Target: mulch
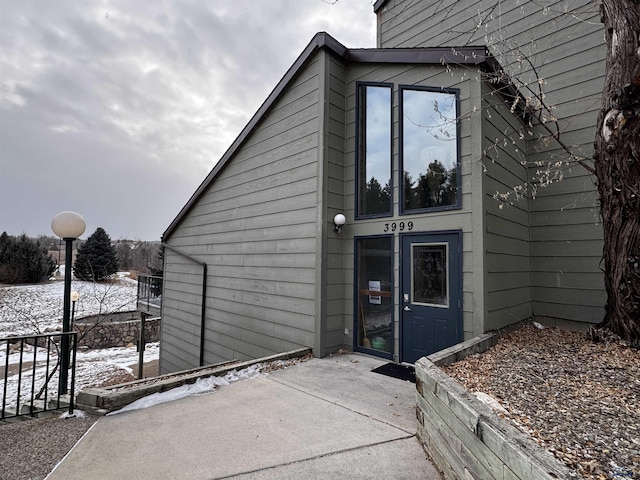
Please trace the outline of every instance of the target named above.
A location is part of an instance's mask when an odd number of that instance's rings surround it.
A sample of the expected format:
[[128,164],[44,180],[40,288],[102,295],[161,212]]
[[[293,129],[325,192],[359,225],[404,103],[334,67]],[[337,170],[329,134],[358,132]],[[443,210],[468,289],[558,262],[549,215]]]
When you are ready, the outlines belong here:
[[442,369],[471,392],[483,392],[497,399],[508,413],[500,415],[510,420],[561,461],[587,479],[640,479],[640,352],[616,338],[594,344],[584,333],[569,332],[553,328],[538,329],[531,324],[502,336],[496,346],[481,354],[476,354]]
[[[469,357],[443,369],[471,392],[484,392],[499,400],[508,413],[502,414],[565,464],[587,479],[640,479],[640,351],[614,340],[594,344],[583,334],[550,328],[540,329],[527,325],[516,331],[503,335],[496,346],[486,352]],[[0,479],[44,478],[96,419],[84,418],[37,420],[0,426]],[[266,366],[265,371],[285,368],[289,364],[282,362]],[[119,383],[128,379],[114,378],[105,383]]]

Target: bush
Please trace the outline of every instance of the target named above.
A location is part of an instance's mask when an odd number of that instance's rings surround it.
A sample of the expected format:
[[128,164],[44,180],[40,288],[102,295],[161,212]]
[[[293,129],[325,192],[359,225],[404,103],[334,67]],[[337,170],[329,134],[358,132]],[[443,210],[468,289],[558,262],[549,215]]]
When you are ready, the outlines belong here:
[[25,235],[16,238],[8,235],[4,231],[0,237],[0,282],[13,284],[20,283],[36,283],[49,278],[56,268],[56,265],[52,257],[48,255],[47,251],[39,242],[29,238]]

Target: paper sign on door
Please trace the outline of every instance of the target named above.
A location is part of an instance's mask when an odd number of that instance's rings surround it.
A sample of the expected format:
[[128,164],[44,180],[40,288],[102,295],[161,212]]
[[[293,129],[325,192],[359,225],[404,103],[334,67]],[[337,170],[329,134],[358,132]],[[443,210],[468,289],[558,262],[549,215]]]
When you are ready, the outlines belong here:
[[[370,292],[371,291],[381,291],[381,282],[379,281],[369,281],[368,283]],[[381,303],[381,296],[369,295],[369,303],[372,304],[376,304],[380,305]]]

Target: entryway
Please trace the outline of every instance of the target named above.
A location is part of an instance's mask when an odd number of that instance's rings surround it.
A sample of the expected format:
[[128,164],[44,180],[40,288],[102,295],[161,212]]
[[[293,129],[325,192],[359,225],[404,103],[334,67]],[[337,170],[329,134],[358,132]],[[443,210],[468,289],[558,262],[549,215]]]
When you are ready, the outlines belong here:
[[[396,361],[413,364],[417,359],[453,345],[462,341],[462,288],[461,231],[446,231],[440,232],[402,233],[398,236],[384,235],[356,238],[355,292],[355,350]],[[399,299],[394,299],[394,256],[399,254]],[[394,244],[399,238],[399,250],[394,250]]]
[[413,363],[420,358],[458,343],[462,340],[461,294],[462,288],[461,259],[461,233],[457,231],[439,233],[401,234],[400,268],[401,272],[400,285],[400,362]]

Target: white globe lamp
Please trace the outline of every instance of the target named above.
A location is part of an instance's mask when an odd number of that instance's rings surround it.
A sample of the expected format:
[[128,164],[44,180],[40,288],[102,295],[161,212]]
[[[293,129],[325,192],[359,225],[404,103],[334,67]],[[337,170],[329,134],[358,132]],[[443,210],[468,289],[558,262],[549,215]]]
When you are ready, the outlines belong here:
[[63,314],[63,323],[61,343],[59,387],[59,394],[63,395],[67,393],[70,348],[71,288],[72,257],[73,241],[82,235],[87,227],[84,219],[80,214],[70,211],[64,211],[56,215],[52,220],[51,227],[54,233],[65,241],[65,268],[64,291]]

